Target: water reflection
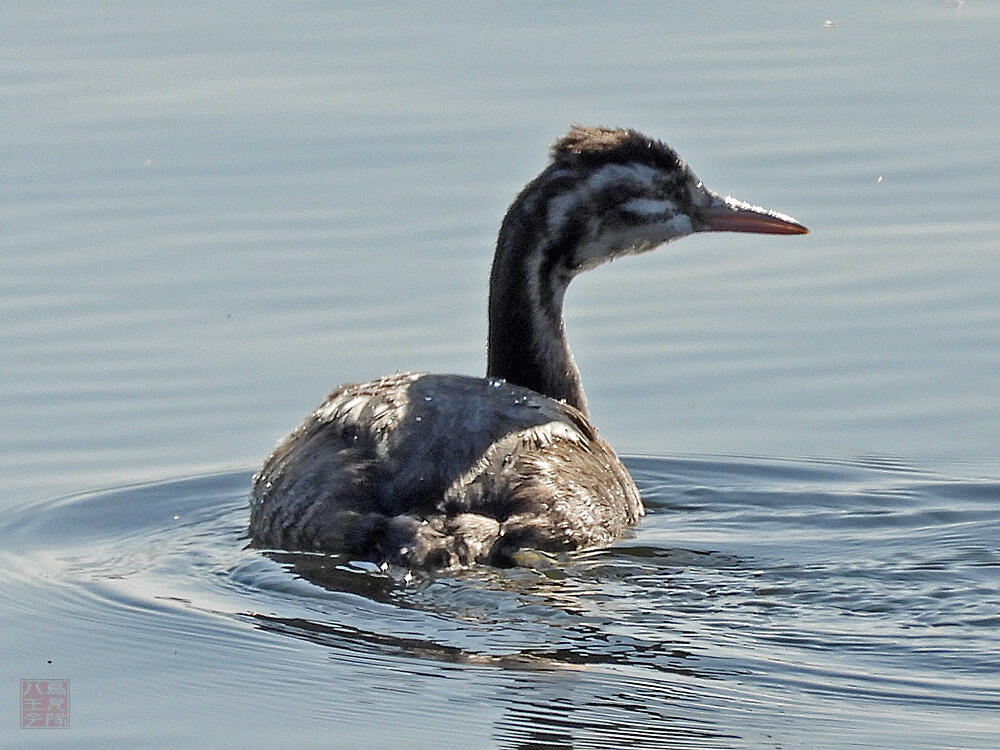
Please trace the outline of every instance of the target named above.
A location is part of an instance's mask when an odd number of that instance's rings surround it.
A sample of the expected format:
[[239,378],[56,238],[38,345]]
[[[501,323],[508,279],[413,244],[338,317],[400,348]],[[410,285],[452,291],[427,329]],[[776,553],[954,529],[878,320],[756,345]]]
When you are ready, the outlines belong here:
[[[374,686],[419,698],[427,687],[412,679],[415,674],[447,676],[446,663],[475,671],[497,687],[489,699],[500,712],[492,734],[499,747],[577,747],[591,745],[633,747],[723,747],[736,736],[721,731],[707,708],[719,697],[709,682],[702,693],[699,671],[678,666],[692,655],[680,642],[642,643],[623,634],[610,633],[598,625],[578,622],[557,627],[558,616],[548,618],[541,604],[521,604],[516,615],[518,633],[507,644],[504,635],[512,621],[482,608],[475,615],[467,608],[451,613],[490,641],[461,648],[447,642],[454,639],[447,626],[437,633],[375,632],[334,622],[253,614],[256,627],[323,646],[332,660],[367,660],[383,664],[387,675]],[[530,593],[552,606],[558,597],[563,612],[587,610],[583,603],[534,589]],[[315,579],[329,585],[346,580],[353,595],[357,590],[349,572]],[[662,673],[655,680],[635,669],[640,664],[657,667]],[[438,609],[446,609],[447,594],[431,594]],[[538,631],[534,644],[524,644],[526,627]],[[664,649],[670,654],[670,665],[662,661]]]

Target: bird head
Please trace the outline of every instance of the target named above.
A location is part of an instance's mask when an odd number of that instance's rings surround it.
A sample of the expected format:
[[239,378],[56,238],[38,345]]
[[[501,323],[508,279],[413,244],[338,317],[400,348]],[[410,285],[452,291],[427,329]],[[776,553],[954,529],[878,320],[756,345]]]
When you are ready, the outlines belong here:
[[790,217],[728,197],[720,196],[705,186],[672,148],[637,131],[575,126],[552,146],[552,164],[519,196],[523,209],[534,215],[535,231],[545,238],[546,255],[569,276],[620,256],[640,253],[695,232],[726,231],[780,234],[803,234],[809,231]]

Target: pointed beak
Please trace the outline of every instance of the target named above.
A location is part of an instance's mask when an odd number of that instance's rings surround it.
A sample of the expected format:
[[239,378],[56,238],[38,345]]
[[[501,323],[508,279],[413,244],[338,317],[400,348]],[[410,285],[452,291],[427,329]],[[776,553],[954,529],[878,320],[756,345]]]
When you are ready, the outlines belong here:
[[791,217],[737,200],[731,197],[722,198],[714,194],[711,203],[706,207],[698,209],[696,215],[702,226],[695,231],[724,231],[775,234],[805,234],[810,231]]

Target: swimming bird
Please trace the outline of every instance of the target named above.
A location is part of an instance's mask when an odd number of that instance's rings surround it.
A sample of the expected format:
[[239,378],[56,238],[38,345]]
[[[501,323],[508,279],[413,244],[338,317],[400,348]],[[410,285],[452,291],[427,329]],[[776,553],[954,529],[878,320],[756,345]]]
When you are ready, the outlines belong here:
[[642,253],[695,232],[712,231],[801,234],[809,231],[792,218],[709,191],[671,147],[633,130],[575,126],[552,146],[550,164],[520,192],[506,213],[498,237],[490,278],[487,377],[417,373],[403,373],[335,389],[271,454],[253,480],[249,532],[256,546],[341,553],[355,559],[427,569],[483,564],[512,565],[531,551],[559,552],[609,544],[617,539],[645,513],[639,491],[625,467],[591,422],[581,379],[566,340],[562,311],[565,292],[575,275],[618,257]]

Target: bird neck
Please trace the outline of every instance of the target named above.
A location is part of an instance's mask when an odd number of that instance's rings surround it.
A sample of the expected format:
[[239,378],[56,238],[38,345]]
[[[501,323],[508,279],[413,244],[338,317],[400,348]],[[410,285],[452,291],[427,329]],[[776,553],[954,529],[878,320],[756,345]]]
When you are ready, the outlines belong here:
[[564,295],[572,275],[557,261],[561,256],[552,245],[538,217],[524,214],[522,200],[517,200],[505,217],[499,236],[490,279],[487,377],[499,378],[569,404],[587,415],[587,404],[580,376],[568,346],[562,312]]

